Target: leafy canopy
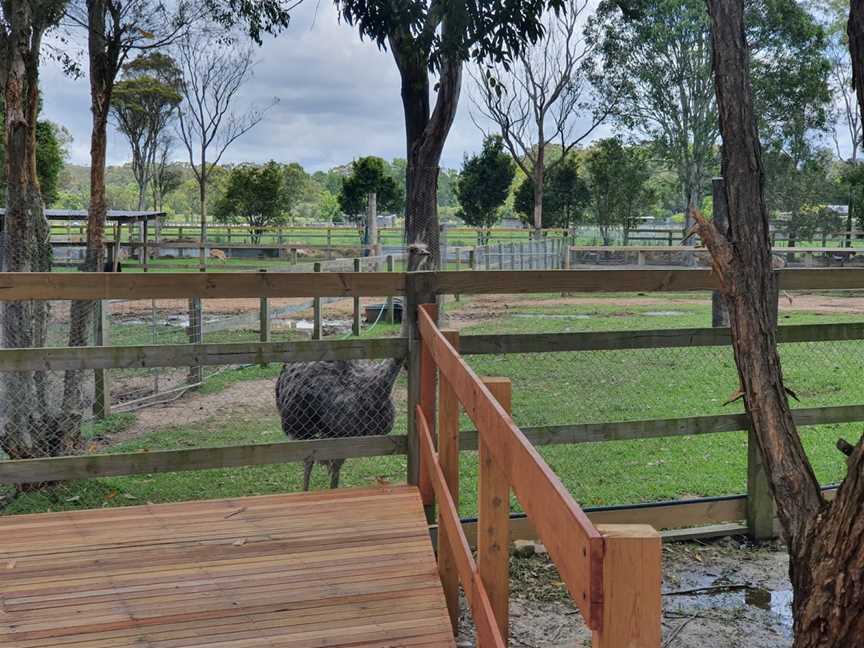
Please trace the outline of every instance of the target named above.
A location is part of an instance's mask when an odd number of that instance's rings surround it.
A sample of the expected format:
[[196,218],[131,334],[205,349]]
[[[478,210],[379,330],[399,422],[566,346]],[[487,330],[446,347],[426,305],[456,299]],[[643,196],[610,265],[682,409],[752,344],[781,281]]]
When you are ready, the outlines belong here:
[[[571,154],[556,164],[544,175],[543,192],[543,227],[568,228],[580,219],[582,210],[590,201],[590,192],[586,182],[579,174],[578,162]],[[514,208],[522,220],[529,225],[533,225],[534,182],[526,177],[520,184],[514,196]]]
[[369,38],[384,48],[392,35],[409,36],[412,40],[417,55],[426,59],[430,70],[438,70],[444,59],[463,61],[473,58],[480,61],[506,62],[529,43],[537,42],[543,36],[543,25],[540,18],[544,10],[563,11],[565,0],[402,0],[395,2],[388,0],[334,0],[340,14],[348,24],[357,26],[361,36]]
[[515,173],[515,165],[509,153],[505,151],[502,137],[496,136],[485,137],[481,153],[465,157],[459,182],[456,189],[456,194],[460,207],[457,216],[470,226],[490,229],[500,218],[500,208],[507,198]]
[[649,186],[650,175],[646,151],[639,147],[625,147],[618,138],[607,138],[596,142],[587,156],[585,162],[591,198],[591,206],[595,220],[608,243],[608,229],[619,227],[627,232],[637,224],[637,219],[650,208],[654,200],[653,193]]
[[229,175],[225,192],[214,204],[214,214],[217,222],[230,222],[236,219],[243,219],[254,231],[269,225],[285,224],[286,214],[290,206],[296,202],[298,190],[296,184],[288,182],[286,170],[278,163],[272,160],[261,166],[245,164],[232,168]]
[[368,194],[376,193],[377,206],[380,211],[400,211],[404,203],[404,195],[397,184],[388,173],[386,162],[381,158],[373,156],[360,158],[352,163],[351,174],[343,180],[338,198],[339,208],[351,221],[356,221],[360,214],[365,213]]

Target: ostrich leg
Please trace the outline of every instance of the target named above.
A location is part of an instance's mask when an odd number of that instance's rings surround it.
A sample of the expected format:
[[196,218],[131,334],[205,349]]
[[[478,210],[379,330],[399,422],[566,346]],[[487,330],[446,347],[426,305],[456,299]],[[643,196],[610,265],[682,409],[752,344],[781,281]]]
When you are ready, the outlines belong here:
[[308,458],[304,460],[303,487],[303,491],[309,491],[310,485],[311,474],[314,464],[314,460]]
[[345,459],[337,459],[328,461],[328,470],[330,474],[330,488],[333,489],[338,488],[339,484],[341,467],[344,463]]

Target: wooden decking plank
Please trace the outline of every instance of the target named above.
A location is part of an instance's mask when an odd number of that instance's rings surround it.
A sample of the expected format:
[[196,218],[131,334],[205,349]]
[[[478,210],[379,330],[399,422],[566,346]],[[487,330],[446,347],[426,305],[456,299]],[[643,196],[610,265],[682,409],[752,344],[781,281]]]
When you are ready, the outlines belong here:
[[452,646],[446,611],[418,491],[411,487],[401,486],[209,501],[174,505],[146,505],[111,510],[81,511],[0,518],[0,566],[6,565],[0,601],[0,646],[105,648],[129,646],[161,648],[283,646]]

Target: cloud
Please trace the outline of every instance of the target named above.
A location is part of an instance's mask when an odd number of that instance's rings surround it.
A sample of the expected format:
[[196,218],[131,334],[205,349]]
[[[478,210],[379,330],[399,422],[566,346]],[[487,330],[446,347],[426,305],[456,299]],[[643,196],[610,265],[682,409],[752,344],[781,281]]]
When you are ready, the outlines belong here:
[[[340,22],[333,3],[307,1],[296,11],[288,29],[277,38],[269,38],[257,52],[254,75],[242,89],[238,109],[243,110],[251,105],[266,106],[276,98],[280,101],[270,109],[261,123],[239,140],[226,153],[222,161],[298,161],[308,170],[326,169],[364,155],[378,155],[386,159],[405,156],[404,124],[398,72],[390,52],[381,50],[374,43],[360,39],[355,28]],[[42,71],[44,103],[43,116],[65,126],[74,135],[70,150],[71,162],[88,164],[90,131],[89,88],[86,78],[75,80],[65,77],[56,64],[46,60]],[[468,79],[466,74],[461,105],[443,154],[442,166],[460,167],[464,153],[480,149],[482,136],[469,118]],[[112,129],[109,139],[108,163],[121,164],[131,157],[123,136]],[[187,160],[185,149],[177,148],[174,158]]]

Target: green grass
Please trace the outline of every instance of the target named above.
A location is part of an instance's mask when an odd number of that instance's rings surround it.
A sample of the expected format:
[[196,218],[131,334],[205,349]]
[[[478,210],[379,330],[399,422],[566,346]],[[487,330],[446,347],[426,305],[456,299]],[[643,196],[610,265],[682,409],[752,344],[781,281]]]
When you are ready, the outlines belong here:
[[[510,377],[514,384],[514,417],[521,427],[722,414],[742,411],[740,404],[722,405],[738,384],[730,349],[723,347],[698,348],[548,353],[468,357],[478,374]],[[541,447],[541,453],[578,500],[587,506],[739,493],[746,489],[746,434],[742,432],[670,438]],[[9,513],[162,502],[292,491],[300,487],[301,467],[294,464],[100,479],[63,484],[58,489],[20,496],[7,508]],[[682,294],[661,305],[622,306],[597,297],[595,303],[583,305],[536,303],[557,295],[510,298],[504,315],[462,328],[462,335],[525,332],[658,329],[703,326],[711,319],[708,303],[689,303],[701,295]],[[786,382],[802,399],[794,408],[860,403],[864,387],[864,341],[781,344]],[[274,407],[260,412],[227,408],[214,410],[212,419],[195,425],[174,425],[168,420],[163,428],[110,447],[112,453],[281,441],[283,437]],[[837,481],[845,472],[843,457],[833,446],[839,436],[854,440],[861,434],[862,423],[803,428],[801,436],[821,482]],[[349,460],[343,470],[344,486],[368,485],[380,478],[396,483],[405,480],[405,456]],[[209,380],[199,392],[205,396],[218,394],[243,381],[275,378],[278,365],[226,371]],[[461,514],[475,514],[477,468],[475,452],[462,453]],[[783,324],[860,321],[859,315],[823,315],[793,312],[783,319]],[[108,437],[128,429],[133,415],[122,415],[89,430],[88,437]],[[399,416],[393,433],[405,433],[404,376],[395,389]],[[482,310],[482,304],[466,299],[446,306],[452,312]],[[399,326],[380,322],[370,334],[377,337],[398,334]],[[316,467],[313,487],[326,488],[326,470]],[[674,315],[651,315],[666,311]]]

